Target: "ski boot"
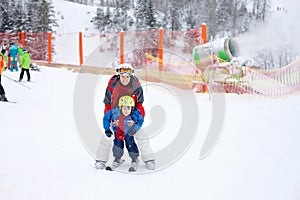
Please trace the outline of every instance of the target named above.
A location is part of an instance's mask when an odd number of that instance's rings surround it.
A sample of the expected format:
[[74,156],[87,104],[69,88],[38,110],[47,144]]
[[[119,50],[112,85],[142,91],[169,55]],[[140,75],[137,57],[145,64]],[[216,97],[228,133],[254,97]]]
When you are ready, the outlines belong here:
[[3,101],[8,102],[8,100],[5,95],[6,94],[2,94],[1,96],[0,94],[0,101]]
[[155,170],[156,165],[155,160],[147,160],[149,161],[145,161],[146,168],[149,170]]
[[105,168],[106,166],[106,162],[105,161],[97,160],[96,159],[95,167],[97,170],[101,169],[101,170]]
[[137,158],[133,158],[135,159],[132,159],[132,162],[130,168],[128,170],[129,172],[133,172],[137,171],[137,169],[139,161]]

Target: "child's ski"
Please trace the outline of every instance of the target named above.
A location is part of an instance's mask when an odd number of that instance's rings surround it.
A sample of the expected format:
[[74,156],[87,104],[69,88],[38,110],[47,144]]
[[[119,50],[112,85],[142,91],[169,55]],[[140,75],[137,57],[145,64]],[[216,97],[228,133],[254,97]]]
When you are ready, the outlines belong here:
[[7,76],[3,74],[2,75],[2,76],[20,85],[28,89],[32,89],[31,88],[24,84],[16,80],[14,80],[14,79]]
[[0,101],[1,102],[8,103],[12,103],[16,104],[18,102],[14,101]]
[[125,160],[120,160],[120,162],[113,162],[112,166],[106,166],[106,168],[104,168],[108,171],[115,171],[124,161]]
[[25,82],[24,83],[17,80],[15,80],[13,81],[20,85],[28,89],[30,89],[32,88],[24,84]]

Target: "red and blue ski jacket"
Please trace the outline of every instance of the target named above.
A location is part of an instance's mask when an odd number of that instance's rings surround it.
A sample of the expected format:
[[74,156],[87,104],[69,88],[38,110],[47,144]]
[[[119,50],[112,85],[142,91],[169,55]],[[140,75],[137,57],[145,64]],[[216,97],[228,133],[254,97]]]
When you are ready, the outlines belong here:
[[[113,125],[112,127],[115,134],[115,137],[120,140],[124,140],[125,139],[125,135],[128,133],[129,129],[134,128],[136,132],[141,128],[144,122],[144,120],[139,110],[135,108],[134,108],[132,112],[129,116],[125,117],[125,116],[121,114],[119,108],[115,108],[111,110],[110,110],[104,115],[103,120],[103,126],[105,130],[109,130],[112,121],[119,120],[118,127]],[[129,126],[129,125],[132,121],[134,122],[133,127]]]
[[143,117],[145,116],[145,113],[143,105],[142,105],[144,101],[143,90],[141,85],[137,77],[133,76],[131,76],[129,84],[125,86],[121,84],[119,75],[115,75],[113,76],[112,76],[108,83],[108,85],[106,89],[104,100],[105,107],[104,114],[108,111],[118,106],[118,104],[119,98],[125,95],[128,95],[133,97],[135,101],[135,107],[138,108]]

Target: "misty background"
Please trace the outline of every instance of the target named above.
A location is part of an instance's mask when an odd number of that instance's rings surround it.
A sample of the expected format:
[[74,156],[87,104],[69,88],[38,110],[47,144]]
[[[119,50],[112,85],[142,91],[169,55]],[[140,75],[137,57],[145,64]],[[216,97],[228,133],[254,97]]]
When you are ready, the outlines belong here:
[[[277,0],[206,0],[199,1],[195,0],[126,0],[122,1],[112,0],[67,0],[71,2],[95,7],[95,13],[86,13],[92,16],[90,22],[100,34],[113,33],[121,31],[127,31],[142,32],[160,28],[161,27],[173,31],[182,31],[199,29],[201,23],[206,23],[209,40],[213,40],[224,37],[233,37],[237,40],[240,47],[240,56],[253,58],[255,65],[261,68],[274,68],[286,66],[299,56],[300,36],[300,29],[297,23],[300,11],[300,3],[296,0],[283,1]],[[53,31],[59,30],[57,19],[64,20],[63,14],[57,15],[57,11],[51,0],[0,0],[0,33],[11,33],[24,31],[35,33]],[[69,23],[76,23],[76,18],[75,20]]]

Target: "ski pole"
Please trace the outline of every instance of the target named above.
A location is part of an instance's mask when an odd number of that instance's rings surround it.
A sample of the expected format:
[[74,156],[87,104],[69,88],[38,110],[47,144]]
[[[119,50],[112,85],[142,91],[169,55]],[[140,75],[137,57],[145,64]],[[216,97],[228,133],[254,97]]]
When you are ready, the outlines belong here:
[[26,85],[11,78],[3,74],[2,75],[2,76],[20,85],[28,89],[32,89],[30,87]]

